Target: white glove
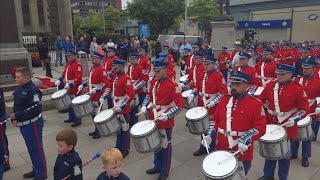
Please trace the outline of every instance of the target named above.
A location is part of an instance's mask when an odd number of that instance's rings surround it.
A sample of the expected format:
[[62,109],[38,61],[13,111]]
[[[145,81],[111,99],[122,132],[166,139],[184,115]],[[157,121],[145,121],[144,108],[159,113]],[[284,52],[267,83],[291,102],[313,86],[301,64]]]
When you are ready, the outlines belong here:
[[182,61],[181,64],[184,65],[185,63],[185,61]]
[[81,91],[82,90],[84,86],[82,84],[78,86],[78,91]]
[[106,101],[102,98],[100,98],[99,101],[100,104],[104,104],[104,101]]
[[[208,136],[204,136],[201,142],[201,143],[205,148],[206,146],[206,145],[207,144],[209,147],[212,142],[212,138],[211,137],[207,135]],[[206,143],[205,145],[205,141],[204,143],[205,140],[206,142]]]
[[64,87],[64,89],[68,89],[66,90],[70,89],[69,83],[68,85],[67,83]]
[[137,90],[137,87],[135,86],[132,87],[134,88],[132,89]]
[[161,114],[161,116],[159,118],[159,120],[163,121],[167,121],[168,119],[168,117],[166,113],[165,113]]
[[91,89],[90,94],[96,94],[96,90],[95,89]]
[[315,110],[316,115],[319,115],[320,113],[320,107],[317,107]]
[[118,105],[115,109],[115,112],[121,112],[122,110],[123,109],[119,106]]
[[129,124],[127,123],[122,123],[122,131],[128,131],[129,127]]
[[248,149],[248,146],[240,142],[238,144],[238,149],[242,155],[245,151],[249,150]]
[[289,127],[293,127],[295,125],[295,121],[291,118],[290,117],[286,125],[284,126]]
[[60,82],[62,81],[58,80],[56,82],[55,80],[55,85],[58,86],[62,83]]
[[182,88],[186,87],[187,86],[183,83],[181,83],[178,85]]
[[194,98],[194,94],[190,94],[188,97],[188,102],[190,105],[191,102]]
[[146,106],[142,106],[140,111],[143,113],[146,113],[147,107]]

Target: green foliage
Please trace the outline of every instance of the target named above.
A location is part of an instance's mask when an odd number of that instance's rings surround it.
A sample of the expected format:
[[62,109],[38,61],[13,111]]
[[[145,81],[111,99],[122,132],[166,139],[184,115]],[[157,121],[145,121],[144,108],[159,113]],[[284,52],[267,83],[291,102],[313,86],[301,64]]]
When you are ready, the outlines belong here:
[[122,24],[122,19],[121,21],[120,13],[118,9],[112,6],[107,6],[105,10],[105,19],[106,31],[109,31],[109,33],[112,33],[115,29],[120,27]]
[[191,23],[203,24],[207,24],[214,20],[215,15],[219,15],[219,7],[218,0],[193,0],[189,3],[188,10],[188,17],[193,17],[191,18],[190,19]]
[[183,14],[184,10],[184,0],[134,0],[130,3],[128,3],[127,10],[129,17],[145,23],[149,23],[153,32],[159,34],[163,31],[167,31],[170,27],[176,23],[176,18]]

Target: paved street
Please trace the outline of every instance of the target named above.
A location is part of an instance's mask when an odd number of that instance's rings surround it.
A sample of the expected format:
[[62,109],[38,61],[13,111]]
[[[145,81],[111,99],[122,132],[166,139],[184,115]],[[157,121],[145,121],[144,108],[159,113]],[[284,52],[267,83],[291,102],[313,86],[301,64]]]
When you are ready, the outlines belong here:
[[[199,137],[189,133],[188,129],[185,125],[186,122],[184,116],[186,111],[185,110],[177,116],[175,120],[175,126],[173,130],[173,136],[172,140],[173,148],[172,161],[170,174],[168,180],[195,180],[204,179],[201,170],[201,163],[204,156],[200,157],[195,157],[191,154],[199,147]],[[14,127],[11,123],[8,123],[7,133],[9,142],[10,158],[11,169],[3,175],[5,180],[18,180],[23,179],[22,174],[30,171],[32,167],[30,159],[25,144],[18,128]],[[46,120],[43,135],[44,148],[47,162],[48,175],[48,179],[53,179],[53,169],[57,154],[55,137],[58,132],[63,129],[71,125],[63,123],[63,120],[67,119],[67,113],[58,113],[57,110],[43,112],[44,119]],[[88,133],[92,131],[94,127],[90,118],[84,118],[81,126],[74,128],[78,135],[78,143],[75,150],[80,154],[83,161],[87,160],[96,152],[100,152],[115,145],[115,136],[105,137],[95,140],[88,136]],[[124,160],[123,165],[123,171],[133,180],[148,180],[155,179],[158,175],[149,175],[145,174],[145,170],[153,167],[153,154],[138,154],[135,150],[132,142],[130,153]],[[289,180],[318,180],[320,176],[320,144],[319,140],[316,142],[312,142],[312,156],[309,167],[305,168],[301,166],[301,158],[300,153],[297,160],[291,161]],[[248,178],[254,180],[263,175],[263,167],[264,161],[258,152],[258,147],[256,142],[255,148],[254,160]],[[83,169],[84,179],[89,180],[95,179],[101,173],[101,159],[97,159]],[[41,68],[35,68],[34,72],[36,76],[45,75]],[[57,73],[53,71],[54,78],[58,77]],[[62,67],[58,67],[57,70],[62,72]]]

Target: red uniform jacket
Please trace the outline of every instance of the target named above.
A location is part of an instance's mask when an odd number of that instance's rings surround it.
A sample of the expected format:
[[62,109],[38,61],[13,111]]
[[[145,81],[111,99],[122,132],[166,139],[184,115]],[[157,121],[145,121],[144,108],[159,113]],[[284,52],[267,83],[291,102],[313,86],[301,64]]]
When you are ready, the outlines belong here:
[[195,64],[195,63],[193,59],[193,54],[190,54],[186,61],[187,71],[188,69],[188,74],[190,74],[190,72],[193,68]]
[[[232,118],[231,125],[231,130],[238,132],[245,132],[251,129],[255,129],[259,132],[251,138],[253,142],[265,134],[266,128],[266,119],[262,105],[261,101],[251,96],[246,94],[238,100],[233,99],[232,113],[231,118]],[[228,137],[218,132],[218,127],[226,131],[227,125],[227,117],[226,115],[227,111],[226,107],[230,98],[233,97],[230,95],[225,95],[221,100],[217,106],[217,108],[212,119],[215,123],[215,129],[217,133],[216,142],[216,150],[228,150],[229,146]],[[241,161],[251,161],[253,158],[253,143],[252,144],[247,151],[245,151],[243,155],[239,154],[240,156],[237,158]],[[236,144],[231,150],[238,151],[238,146]],[[234,141],[241,136],[233,136]]]
[[130,113],[131,109],[130,104],[132,102],[135,93],[130,79],[128,75],[123,72],[122,73],[114,75],[111,81],[112,82],[109,87],[110,89],[111,87],[111,96],[116,103],[122,102],[122,100],[118,98],[120,97],[127,96],[128,98],[128,100],[126,102],[126,107],[120,112],[116,114],[126,114]]
[[200,87],[200,83],[201,84],[205,73],[206,73],[204,69],[204,65],[202,64],[194,66],[192,70],[189,72],[189,76],[188,77],[187,82],[190,83],[190,88],[193,89],[193,88]]
[[257,47],[255,51],[262,54],[263,52],[263,47]]
[[169,53],[167,57],[168,61],[173,64],[174,64],[174,60],[173,56]]
[[[207,102],[210,98],[211,97],[207,95],[219,93],[225,95],[228,93],[227,86],[223,75],[220,71],[216,70],[211,70],[205,74],[203,80],[198,84],[201,85],[197,88],[198,90],[198,105],[204,105],[203,98],[205,98]],[[216,106],[213,107],[208,109],[208,114],[212,116],[214,114],[216,107]],[[209,103],[210,101],[205,103],[205,105]],[[205,86],[206,87],[203,87],[203,83]]]
[[299,49],[297,48],[293,48],[292,51],[294,59],[294,63],[296,63],[301,56],[300,57]]
[[[131,80],[131,81],[134,87],[135,86],[140,82],[143,80],[145,83],[145,85],[148,81],[148,75],[143,74],[143,69],[141,65],[139,64],[135,64],[137,65],[129,65],[128,68],[127,74]],[[142,88],[146,86],[144,86],[141,88],[136,90],[135,93],[135,94],[142,93],[144,92],[144,88]]]
[[65,84],[73,82],[75,86],[74,86],[68,90],[69,93],[75,95],[76,94],[78,90],[78,86],[82,84],[82,81],[83,71],[81,63],[76,60],[67,63],[62,74],[62,78],[64,79]]
[[[310,113],[314,113],[317,105],[316,97],[320,97],[320,78],[314,76],[309,78],[303,77],[298,77],[294,78],[294,81],[303,86],[303,88],[306,93],[308,97],[309,109]],[[314,119],[318,116],[316,115],[311,115],[312,119]]]
[[[293,65],[294,61],[294,55],[291,49],[286,49],[288,50],[284,50],[282,53],[282,59],[280,61],[281,64],[286,64]],[[290,59],[284,59],[288,57],[293,57]]]
[[[261,71],[262,73],[261,68],[262,64],[264,63],[264,67],[263,69],[264,73],[264,77],[267,78],[276,78],[276,72],[275,74],[276,68],[276,64],[278,64],[274,61],[272,60],[267,62],[261,61],[260,61],[256,64],[254,68],[255,68],[258,76],[259,79],[260,77],[259,84],[262,85],[262,82],[261,77],[262,79]],[[264,79],[265,81],[268,79]]]
[[142,69],[142,73],[148,75],[150,73],[151,69],[151,64],[149,58],[150,57],[145,56],[141,56],[139,62],[140,66],[141,64]]
[[219,64],[219,68],[220,70],[224,70],[228,69],[227,64],[231,59],[231,55],[227,52],[221,52],[218,57]]
[[[184,101],[180,92],[179,88],[176,83],[168,78],[166,78],[160,81],[153,81],[151,84],[150,89],[147,94],[150,98],[150,103],[154,104],[152,109],[151,107],[150,115],[150,119],[154,119],[155,118],[153,112],[156,108],[156,112],[158,112],[162,110],[154,106],[170,106],[171,103],[174,102],[176,106],[180,107],[182,110],[184,106]],[[172,128],[174,127],[174,118],[170,119],[166,120],[168,121],[160,121],[159,119],[157,126],[159,129]],[[155,91],[155,95],[156,97],[153,96],[153,91]],[[158,114],[159,117],[162,114]],[[168,110],[164,111],[165,112]]]
[[319,65],[315,68],[314,75],[314,76],[320,78],[320,66]]
[[91,88],[95,88],[104,84],[101,91],[91,95],[92,102],[93,101],[98,101],[101,96],[104,92],[106,88],[107,87],[111,85],[109,85],[110,81],[108,79],[107,74],[104,68],[99,64],[92,67],[89,72],[88,90],[89,93]]
[[251,85],[260,86],[260,80],[258,79],[256,69],[250,66],[247,66],[243,68],[239,66],[235,66],[234,65],[233,70],[240,71],[241,71],[247,74],[252,77],[252,80],[248,83]]
[[175,82],[176,77],[176,73],[174,64],[170,62],[167,67],[167,68],[172,74]]
[[[299,110],[303,110],[307,113],[302,116],[302,118],[306,117],[309,111],[309,107],[307,98],[306,94],[303,89],[300,85],[292,81],[291,82],[284,84],[279,83],[278,96],[280,111],[283,112],[288,112],[293,109],[296,108],[298,112]],[[259,97],[264,104],[267,100],[268,102],[268,110],[274,111],[275,110],[274,99],[274,90],[275,84],[278,82],[275,80],[267,84],[265,88]],[[287,122],[289,118],[293,116],[296,112],[293,113],[287,118],[280,123],[277,116],[273,115],[268,112],[266,115],[268,124],[283,124]],[[298,135],[297,123],[293,127],[289,127],[287,128],[288,138],[291,139],[296,139]]]
[[109,57],[105,58],[103,68],[104,66],[104,68],[107,72],[111,72],[112,70],[112,66],[113,60],[115,60],[120,59],[116,56],[111,56],[113,57]]
[[233,50],[231,54],[231,58],[232,60],[238,51],[237,50]]

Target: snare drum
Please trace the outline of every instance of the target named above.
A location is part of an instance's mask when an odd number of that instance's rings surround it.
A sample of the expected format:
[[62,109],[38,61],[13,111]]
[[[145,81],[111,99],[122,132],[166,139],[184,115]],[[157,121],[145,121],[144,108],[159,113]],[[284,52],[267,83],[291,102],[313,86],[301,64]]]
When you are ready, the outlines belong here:
[[308,140],[313,139],[314,135],[314,133],[312,129],[312,120],[310,116],[306,116],[305,118],[297,122],[298,128],[298,138],[296,138],[300,141],[304,141]]
[[206,108],[202,107],[194,107],[186,112],[186,120],[189,128],[189,132],[192,134],[198,135],[206,133],[208,130],[210,122],[209,121],[208,112]]
[[138,153],[147,153],[156,151],[160,149],[161,147],[161,140],[159,131],[156,126],[156,123],[150,120],[145,120],[135,124],[130,130],[130,134],[132,138],[133,143]]
[[61,111],[69,108],[71,104],[71,98],[66,89],[62,89],[52,94],[51,98],[53,101],[55,105],[57,110]]
[[260,155],[266,159],[271,160],[278,160],[283,159],[291,155],[290,147],[289,142],[287,139],[287,134],[286,130],[282,127],[278,125],[272,124],[268,125],[267,126],[265,135],[260,138],[259,141],[259,145]]
[[94,112],[94,107],[90,97],[90,95],[88,95],[84,94],[86,95],[81,95],[77,97],[75,97],[72,101],[72,106],[76,117],[79,118],[86,116]]
[[99,113],[99,114],[94,117],[94,123],[98,130],[101,136],[109,136],[118,132],[121,128],[121,124],[114,111],[110,109],[109,109]]
[[185,108],[188,109],[195,107],[196,103],[196,101],[197,97],[195,96],[193,100],[189,103],[188,101],[188,97],[189,97],[192,91],[193,90],[187,90],[183,92],[182,91],[182,96],[184,100]]
[[255,90],[254,96],[260,96],[260,95],[264,89],[264,87],[263,86],[259,86],[256,91]]
[[[206,156],[202,162],[202,171],[203,173],[206,177],[206,179],[213,180],[224,180],[239,179],[237,177],[239,165],[237,158],[230,153],[231,152],[223,151],[216,151]],[[218,163],[221,162],[220,164]]]

